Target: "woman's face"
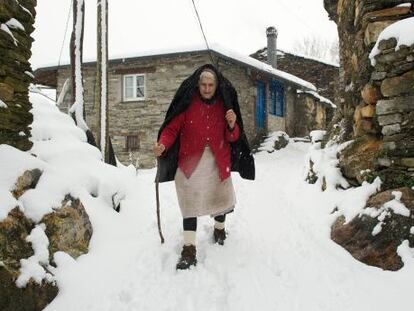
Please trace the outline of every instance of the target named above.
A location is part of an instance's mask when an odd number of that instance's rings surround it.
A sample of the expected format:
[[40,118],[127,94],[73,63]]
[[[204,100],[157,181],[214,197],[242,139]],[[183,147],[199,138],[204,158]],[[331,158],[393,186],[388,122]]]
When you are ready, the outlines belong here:
[[210,99],[214,96],[216,89],[216,82],[214,78],[212,77],[202,77],[199,82],[199,90],[202,97],[202,98],[206,99]]

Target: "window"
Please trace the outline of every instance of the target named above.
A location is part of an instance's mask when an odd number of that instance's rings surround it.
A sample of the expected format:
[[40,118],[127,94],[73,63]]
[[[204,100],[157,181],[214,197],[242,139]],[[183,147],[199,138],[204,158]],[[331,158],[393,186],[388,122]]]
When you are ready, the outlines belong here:
[[139,140],[138,135],[127,135],[125,139],[125,149],[129,151],[134,150],[138,150],[139,148]]
[[144,100],[145,98],[146,89],[145,84],[145,74],[136,74],[134,75],[125,75],[123,78],[123,97],[124,101],[129,101]]
[[285,116],[284,115],[284,85],[278,81],[272,80],[270,83],[269,87],[270,95],[270,105],[269,110],[270,114],[281,117]]

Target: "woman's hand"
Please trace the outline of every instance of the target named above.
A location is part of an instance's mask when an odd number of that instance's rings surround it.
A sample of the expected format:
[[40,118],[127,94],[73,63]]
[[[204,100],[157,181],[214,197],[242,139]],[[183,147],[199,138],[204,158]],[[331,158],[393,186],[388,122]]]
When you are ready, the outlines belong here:
[[233,129],[236,121],[237,117],[235,113],[232,109],[231,109],[227,111],[225,117],[226,120],[230,129]]
[[165,151],[165,147],[164,145],[157,142],[157,144],[156,142],[153,148],[153,151],[156,157],[157,157],[161,156],[164,151]]

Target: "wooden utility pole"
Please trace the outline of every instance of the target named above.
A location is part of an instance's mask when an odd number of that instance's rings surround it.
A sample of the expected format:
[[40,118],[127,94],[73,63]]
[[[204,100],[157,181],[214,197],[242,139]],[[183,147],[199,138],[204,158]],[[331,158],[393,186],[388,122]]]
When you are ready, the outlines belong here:
[[71,90],[72,108],[69,110],[77,125],[86,130],[76,114],[79,111],[77,105],[82,105],[81,117],[85,120],[85,115],[83,107],[83,97],[84,93],[82,71],[83,52],[84,18],[84,0],[73,0],[73,25],[70,44],[71,79]]
[[107,0],[97,0],[97,61],[96,94],[95,98],[98,109],[98,145],[102,153],[105,163],[111,163],[110,154],[111,148],[109,139],[108,104],[108,28],[108,4]]
[[96,143],[92,133],[86,123],[84,101],[84,88],[82,71],[83,55],[84,18],[85,6],[84,0],[73,0],[73,27],[70,45],[70,53],[71,69],[72,73],[71,78],[71,86],[72,91],[71,95],[72,99],[72,105],[69,111],[76,124],[86,133],[88,143],[92,145],[96,146]]

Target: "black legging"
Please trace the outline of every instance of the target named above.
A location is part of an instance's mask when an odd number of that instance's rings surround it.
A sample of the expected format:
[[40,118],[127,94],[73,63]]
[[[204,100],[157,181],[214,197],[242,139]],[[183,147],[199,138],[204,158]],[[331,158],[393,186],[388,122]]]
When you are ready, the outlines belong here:
[[[196,231],[197,229],[197,218],[195,217],[191,217],[189,218],[184,218],[183,221],[183,230],[186,231]],[[215,221],[223,223],[224,222],[225,222],[226,215],[219,215],[215,217],[214,216]]]

